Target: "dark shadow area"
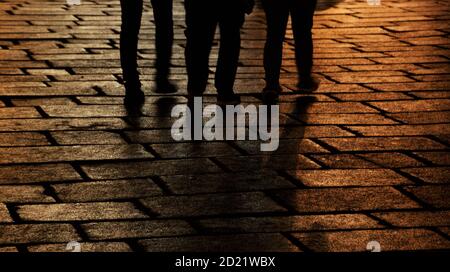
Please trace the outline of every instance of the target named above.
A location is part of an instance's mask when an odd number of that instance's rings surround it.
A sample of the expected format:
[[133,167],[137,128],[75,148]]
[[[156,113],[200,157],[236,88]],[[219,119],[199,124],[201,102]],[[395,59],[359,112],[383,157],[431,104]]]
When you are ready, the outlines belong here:
[[299,234],[300,235],[299,239],[309,248],[313,248],[315,252],[331,252],[330,242],[327,236],[327,232],[322,232],[327,229],[321,224],[319,223],[313,223],[311,227],[312,232],[307,232]]
[[161,97],[160,99],[159,97],[155,104],[156,106],[156,116],[170,116],[171,114],[172,108],[178,104],[179,102],[180,101],[173,97]]
[[316,9],[317,11],[321,11],[326,10],[333,7],[337,6],[340,3],[346,1],[344,0],[318,0],[317,6]]
[[[176,156],[180,161],[189,160],[193,164],[202,164],[205,169],[205,174],[188,174],[160,176],[162,182],[176,194],[178,199],[176,203],[170,204],[179,213],[189,218],[197,217],[204,218],[217,217],[225,220],[217,222],[217,226],[206,226],[207,232],[216,233],[230,233],[255,232],[242,230],[240,219],[255,215],[267,217],[273,216],[275,211],[277,216],[288,214],[283,209],[265,195],[264,190],[293,188],[292,183],[285,179],[285,171],[294,170],[304,162],[298,159],[299,145],[304,136],[304,127],[298,120],[305,122],[308,109],[317,99],[312,96],[302,96],[289,103],[291,107],[287,113],[288,118],[282,116],[280,137],[282,141],[278,150],[270,153],[254,152],[250,146],[255,145],[259,148],[261,141],[187,141],[177,144],[170,153],[169,157]],[[246,243],[232,243],[217,247],[213,241],[202,240],[204,244],[195,245],[199,248],[206,248],[214,245],[214,251],[244,251],[248,249],[256,250],[255,246],[264,251],[274,250],[279,246],[287,251],[288,243],[280,245],[280,237],[272,233],[266,233],[268,240],[250,241]],[[156,102],[159,114],[167,114],[175,100],[171,98],[161,98]],[[276,220],[272,225],[263,227],[262,233],[268,229],[289,230],[294,222],[281,222],[279,226]],[[212,164],[216,165],[216,173],[207,173]],[[221,160],[234,160],[238,162],[225,163]],[[216,106],[215,111],[223,108]],[[283,143],[286,138],[290,139]],[[255,226],[246,226],[250,228]],[[290,249],[294,250],[295,246]]]
[[126,101],[124,104],[125,110],[126,108],[127,115],[125,119],[131,126],[135,128],[139,128],[140,127],[142,114],[142,109],[144,105],[143,103],[130,103]]
[[[263,164],[263,168],[270,168],[275,167],[276,170],[286,176],[287,171],[294,171],[302,168],[302,162],[298,156],[301,152],[300,145],[304,138],[307,121],[307,110],[313,103],[317,101],[316,97],[312,96],[301,96],[294,101],[292,109],[285,114],[288,116],[284,124],[280,124],[280,144],[278,149],[269,155],[266,155],[267,163]],[[302,125],[298,122],[304,123]]]

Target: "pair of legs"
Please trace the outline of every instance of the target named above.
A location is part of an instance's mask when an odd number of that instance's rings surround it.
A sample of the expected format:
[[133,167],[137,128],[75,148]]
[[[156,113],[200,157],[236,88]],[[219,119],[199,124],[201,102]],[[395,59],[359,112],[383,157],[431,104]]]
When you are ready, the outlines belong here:
[[[120,37],[120,57],[126,89],[133,89],[140,88],[137,60],[138,39],[143,9],[143,0],[120,0],[122,13],[122,21]],[[168,84],[168,79],[170,71],[170,62],[172,54],[173,38],[173,18],[172,16],[173,0],[151,0],[156,28],[155,43],[157,58],[155,64],[157,72],[156,79],[157,85],[164,85]]]
[[312,36],[313,18],[317,0],[262,0],[264,10],[266,15],[267,25],[267,39],[264,52],[264,65],[266,76],[267,89],[280,89],[280,72],[282,61],[282,56],[283,44],[286,32],[289,16],[291,15],[292,27],[295,43],[296,62],[298,70],[300,82],[310,79],[313,62],[313,43]]
[[240,1],[230,0],[185,0],[186,20],[187,29],[185,33],[187,40],[185,55],[186,64],[188,76],[188,93],[192,96],[198,96],[202,95],[206,88],[209,74],[209,58],[217,26],[220,28],[220,46],[215,77],[215,86],[220,97],[234,95],[233,90],[238,64],[241,44],[240,31],[245,19],[245,11]]

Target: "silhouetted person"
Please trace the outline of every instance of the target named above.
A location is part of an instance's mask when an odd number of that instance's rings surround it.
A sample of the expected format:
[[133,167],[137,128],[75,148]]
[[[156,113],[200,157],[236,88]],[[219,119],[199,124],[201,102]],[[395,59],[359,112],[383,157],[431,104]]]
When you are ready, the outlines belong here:
[[[126,92],[126,97],[125,102],[135,103],[136,102],[143,102],[144,98],[144,94],[141,90],[137,61],[138,39],[143,9],[143,0],[120,0],[122,13],[122,21],[120,37],[120,56]],[[156,53],[157,57],[155,65],[157,71],[155,79],[156,81],[156,87],[155,92],[161,92],[165,93],[176,92],[176,87],[169,82],[170,62],[172,53],[173,39],[173,20],[172,16],[173,0],[151,0],[156,28],[155,41]]]
[[267,38],[264,53],[264,65],[266,76],[266,87],[263,92],[263,96],[266,102],[272,102],[278,100],[278,95],[281,90],[280,83],[280,72],[282,61],[282,56],[283,44],[286,32],[289,16],[291,16],[292,27],[295,43],[295,53],[299,79],[298,88],[301,90],[311,91],[317,88],[318,83],[312,78],[311,74],[313,62],[313,43],[312,36],[313,18],[317,0],[262,0],[262,4],[266,15],[267,27]]
[[234,93],[234,83],[237,70],[240,51],[240,31],[245,19],[245,13],[250,14],[254,5],[254,0],[185,0],[186,20],[187,29],[186,34],[187,41],[185,55],[188,78],[188,85],[187,89],[190,97],[202,95],[206,89],[209,72],[209,58],[217,26],[219,26],[220,32],[220,46],[215,77],[215,84],[218,94],[218,102],[222,104],[236,104],[240,103],[240,97]]

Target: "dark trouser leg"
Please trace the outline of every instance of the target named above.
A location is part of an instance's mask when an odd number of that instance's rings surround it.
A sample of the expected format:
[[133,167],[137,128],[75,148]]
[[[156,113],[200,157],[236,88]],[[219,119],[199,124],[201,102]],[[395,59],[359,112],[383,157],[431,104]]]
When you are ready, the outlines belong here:
[[195,0],[185,0],[186,20],[186,45],[185,56],[188,79],[188,85],[187,90],[190,95],[202,95],[206,88],[209,74],[209,57],[212,45],[217,24],[213,10],[203,1]]
[[157,70],[157,74],[156,79],[164,81],[168,79],[169,74],[170,70],[170,63],[172,54],[173,38],[174,34],[173,25],[173,16],[172,12],[173,6],[173,0],[151,0],[156,30],[155,38],[156,56],[157,58],[155,64]]
[[143,5],[143,0],[120,0],[122,13],[121,15],[122,19],[120,38],[120,57],[124,80],[126,85],[136,85],[139,81],[139,76],[137,68],[137,60],[138,38],[141,21]]
[[[282,62],[282,56],[283,44],[287,26],[289,15],[289,8],[287,4],[287,0],[263,0],[263,7],[265,11],[267,24],[267,35],[264,53],[264,65],[266,77],[266,84],[268,88],[278,88],[279,86],[280,71]],[[302,2],[305,0],[301,0],[297,2]]]
[[313,43],[312,36],[313,18],[317,0],[300,1],[290,0],[290,5],[294,38],[295,38],[296,58],[297,65],[300,78],[307,78],[311,76],[313,61]]
[[245,16],[244,12],[241,6],[235,5],[231,0],[225,0],[230,2],[222,4],[225,6],[219,12],[220,44],[219,54],[215,78],[215,87],[220,94],[232,93],[238,66],[240,51],[241,40],[240,35],[240,30],[244,22]]

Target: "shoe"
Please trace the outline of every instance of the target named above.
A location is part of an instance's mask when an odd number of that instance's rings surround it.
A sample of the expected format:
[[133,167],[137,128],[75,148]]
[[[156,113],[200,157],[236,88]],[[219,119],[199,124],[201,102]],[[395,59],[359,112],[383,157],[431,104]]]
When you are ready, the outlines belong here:
[[279,99],[279,95],[281,92],[281,87],[279,86],[275,88],[267,87],[264,88],[262,94],[262,100],[265,105],[272,105],[277,104]]
[[152,91],[155,93],[166,94],[175,93],[179,90],[177,90],[177,86],[170,82],[170,81],[166,79],[164,80],[157,80],[155,89]]
[[311,76],[306,76],[308,77],[301,77],[298,84],[297,83],[297,87],[299,91],[308,92],[312,92],[318,89],[320,82],[315,78]]
[[219,93],[217,97],[217,101],[219,105],[237,105],[241,103],[241,99],[239,95],[238,95],[233,92],[227,92],[225,93]]
[[137,107],[142,106],[145,102],[145,95],[141,89],[141,85],[138,81],[133,83],[129,83],[125,84],[125,90],[126,90],[124,102],[125,106]]

